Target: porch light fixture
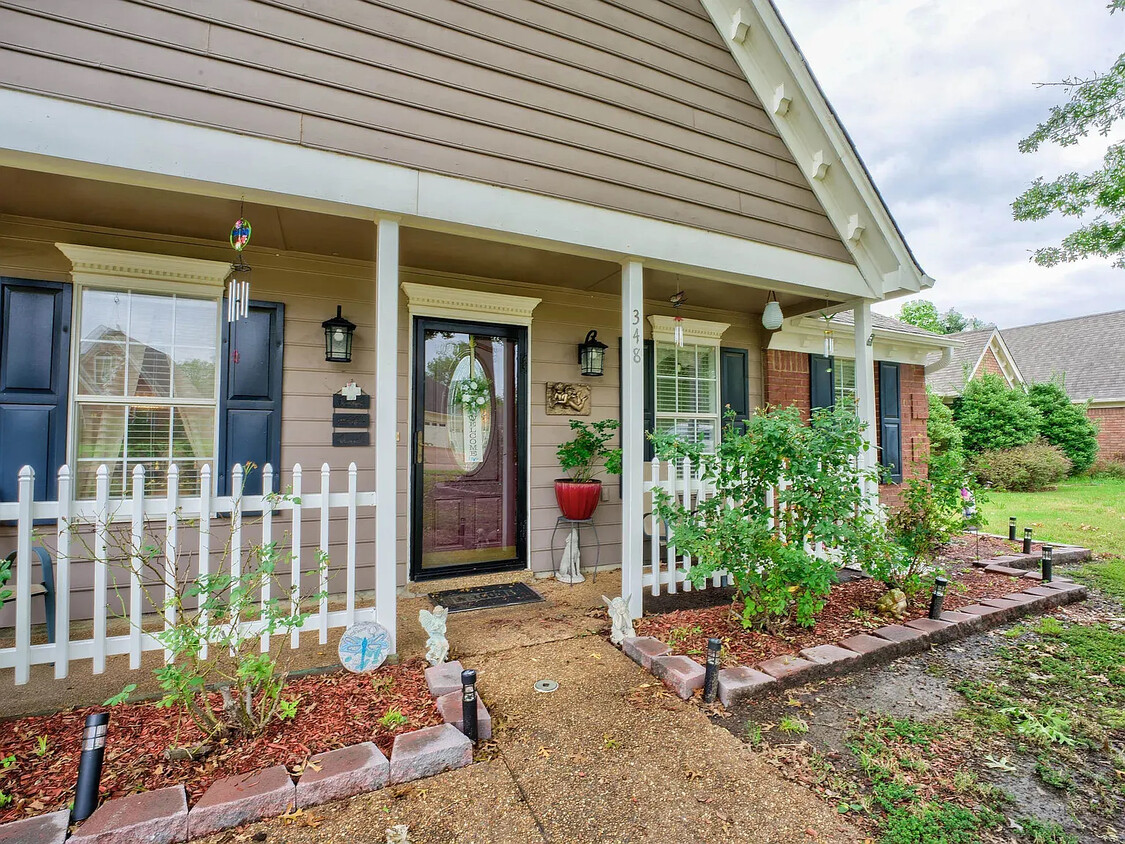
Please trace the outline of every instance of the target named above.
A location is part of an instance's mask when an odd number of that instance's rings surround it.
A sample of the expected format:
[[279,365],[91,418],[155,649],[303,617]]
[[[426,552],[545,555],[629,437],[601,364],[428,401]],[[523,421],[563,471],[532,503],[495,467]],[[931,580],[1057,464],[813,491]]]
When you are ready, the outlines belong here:
[[607,345],[597,340],[597,330],[590,330],[587,334],[584,342],[578,345],[578,357],[582,376],[599,377],[604,375],[604,358]]
[[762,315],[762,324],[765,329],[773,331],[778,329],[782,326],[783,320],[783,313],[774,291],[770,291]]
[[1053,581],[1053,546],[1044,544],[1041,552],[1041,578],[1042,582],[1049,583]]
[[356,325],[342,317],[342,307],[338,304],[336,316],[321,323],[325,333],[325,359],[329,362],[347,363],[351,361],[353,336]]
[[942,612],[942,608],[948,582],[946,578],[941,576],[936,576],[934,582],[929,613],[929,618],[933,620],[939,620]]
[[98,806],[98,799],[109,716],[105,711],[88,715],[85,720],[82,738],[74,803],[71,818],[72,823],[86,820]]

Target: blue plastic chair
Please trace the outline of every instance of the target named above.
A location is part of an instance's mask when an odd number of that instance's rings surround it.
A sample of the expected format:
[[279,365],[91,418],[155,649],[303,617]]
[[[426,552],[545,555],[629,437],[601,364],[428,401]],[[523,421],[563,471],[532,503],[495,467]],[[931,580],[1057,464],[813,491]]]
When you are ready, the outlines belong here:
[[[40,565],[42,581],[38,584],[33,583],[31,587],[31,593],[33,597],[39,594],[43,594],[47,627],[47,638],[49,643],[55,643],[55,623],[56,601],[55,584],[52,558],[45,548],[37,546],[32,549],[38,557]],[[5,558],[11,565],[14,573],[16,562],[17,552],[13,551]]]

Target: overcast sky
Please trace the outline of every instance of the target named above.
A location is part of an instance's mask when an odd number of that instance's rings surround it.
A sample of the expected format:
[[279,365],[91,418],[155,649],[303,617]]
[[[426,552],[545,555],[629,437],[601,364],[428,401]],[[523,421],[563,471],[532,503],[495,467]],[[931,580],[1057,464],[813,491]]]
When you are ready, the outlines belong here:
[[[1106,71],[1125,48],[1125,14],[1109,15],[1105,0],[775,0],[925,271],[938,282],[927,295],[943,310],[950,306],[1005,327],[1125,308],[1125,273],[1104,262],[1086,261],[1045,270],[1029,262],[1030,249],[1056,243],[1073,228],[1073,221],[1058,218],[1039,223],[1014,222],[1009,204],[1037,175],[1087,169],[1100,161],[1107,141],[1100,137],[1064,151],[1052,146],[1032,155],[1021,154],[1016,146],[1063,96],[1059,88],[1037,88],[1035,84]],[[876,308],[894,316],[901,301]],[[1117,125],[1111,137],[1119,140],[1125,128]]]

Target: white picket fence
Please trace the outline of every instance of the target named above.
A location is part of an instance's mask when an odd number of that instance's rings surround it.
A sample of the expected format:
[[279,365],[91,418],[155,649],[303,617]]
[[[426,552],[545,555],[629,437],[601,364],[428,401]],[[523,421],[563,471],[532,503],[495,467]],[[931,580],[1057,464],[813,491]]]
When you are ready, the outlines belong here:
[[[662,587],[667,594],[674,594],[678,591],[690,592],[694,588],[720,587],[728,573],[720,571],[714,572],[709,582],[704,580],[700,587],[694,587],[689,576],[693,563],[692,558],[676,549],[673,537],[669,537],[665,528],[654,513],[646,517],[647,552],[641,579],[642,586],[649,588],[652,596],[660,596]],[[653,459],[650,463],[649,479],[645,481],[644,489],[650,496],[654,488],[662,488],[672,497],[681,501],[684,507],[689,508],[716,495],[713,486],[701,478],[686,456],[679,461]],[[774,490],[767,491],[767,506],[773,508],[775,499]]]
[[[55,679],[67,678],[71,661],[91,659],[94,675],[105,672],[107,656],[128,654],[130,669],[140,669],[142,652],[162,649],[158,640],[141,626],[144,614],[141,549],[147,524],[164,523],[164,594],[175,588],[183,531],[198,532],[196,559],[200,575],[211,573],[212,556],[226,549],[212,548],[212,522],[229,524],[229,574],[238,577],[248,547],[244,547],[243,526],[245,513],[260,513],[260,538],[263,546],[277,540],[279,549],[287,545],[278,533],[287,533],[291,564],[288,585],[294,609],[301,594],[302,520],[307,515],[319,515],[319,551],[328,555],[332,512],[346,511],[346,609],[329,611],[328,568],[319,565],[318,606],[291,635],[291,647],[299,647],[301,631],[317,630],[319,645],[327,642],[329,629],[351,625],[356,619],[356,572],[357,510],[376,507],[375,492],[358,492],[356,464],[347,468],[347,491],[332,492],[333,473],[327,463],[321,466],[319,492],[302,492],[302,466],[293,465],[291,488],[285,496],[249,495],[213,496],[210,466],[202,466],[198,491],[181,498],[178,467],[170,466],[166,497],[146,497],[143,465],[133,471],[128,498],[111,499],[108,467],[98,467],[94,501],[77,501],[72,498],[73,476],[69,466],[59,468],[56,500],[34,501],[34,471],[28,465],[19,472],[18,502],[0,502],[0,523],[16,522],[16,556],[13,582],[15,609],[14,646],[0,648],[0,668],[14,668],[16,686],[28,683],[31,664],[54,664]],[[56,523],[48,528],[55,536],[55,643],[31,643],[34,523],[40,519]],[[128,633],[107,636],[111,526],[127,522],[131,527],[127,615]],[[90,636],[71,638],[71,576],[74,563],[91,559],[79,553],[76,531],[93,529],[93,618]],[[270,650],[270,638],[256,621],[243,621],[248,636],[261,635],[262,652]],[[263,490],[274,489],[274,470],[268,464],[262,468]],[[243,490],[243,467],[232,467],[232,490]],[[176,624],[175,608],[164,608],[165,629]],[[260,598],[263,608],[270,599],[269,583],[262,586]],[[378,601],[395,601],[395,595],[376,595]]]

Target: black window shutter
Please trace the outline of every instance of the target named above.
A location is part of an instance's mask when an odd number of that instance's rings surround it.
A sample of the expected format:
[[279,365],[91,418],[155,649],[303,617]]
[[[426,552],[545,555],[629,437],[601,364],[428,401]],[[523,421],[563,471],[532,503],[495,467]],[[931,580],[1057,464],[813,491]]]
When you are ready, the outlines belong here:
[[749,362],[747,349],[729,348],[720,348],[720,395],[722,419],[721,423],[725,425],[727,408],[735,413],[733,425],[740,431],[750,414],[748,387]]
[[835,376],[832,358],[814,354],[810,354],[810,404],[813,411],[820,409],[832,409],[835,404]]
[[24,465],[31,465],[35,472],[35,498],[41,500],[57,495],[57,471],[65,461],[68,399],[72,289],[70,284],[7,278],[0,278],[0,501],[16,501],[18,493],[18,472]]
[[881,464],[888,469],[893,483],[901,483],[903,479],[902,470],[902,434],[900,388],[900,370],[898,364],[879,361],[878,365],[879,369],[879,392]]
[[223,324],[222,372],[220,394],[220,430],[218,454],[217,487],[219,495],[232,495],[230,476],[232,467],[252,462],[257,466],[248,476],[244,486],[244,495],[262,494],[262,467],[269,462],[274,469],[275,487],[280,474],[284,305],[280,303],[250,302],[248,317]]

